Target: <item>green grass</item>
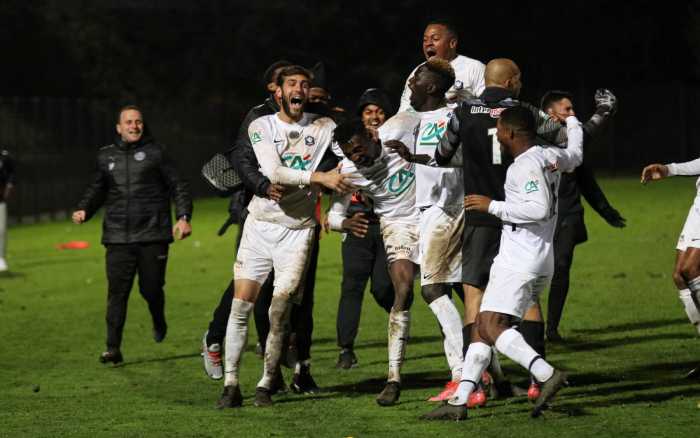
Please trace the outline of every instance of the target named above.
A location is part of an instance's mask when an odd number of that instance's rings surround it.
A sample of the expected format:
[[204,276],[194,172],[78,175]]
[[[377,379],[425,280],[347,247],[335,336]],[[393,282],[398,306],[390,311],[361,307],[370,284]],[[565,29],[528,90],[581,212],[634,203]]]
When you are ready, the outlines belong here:
[[[421,298],[416,298],[400,406],[380,409],[374,401],[386,371],[386,315],[366,296],[357,349],[360,367],[346,372],[336,370],[335,322],[341,270],[338,235],[323,236],[318,274],[312,371],[325,391],[317,396],[276,396],[276,405],[268,409],[254,408],[250,397],[261,372],[261,361],[249,350],[243,359],[242,386],[245,398],[244,408],[222,412],[213,409],[223,385],[205,378],[199,354],[199,342],[222,291],[229,281],[234,251],[234,229],[221,239],[214,234],[225,217],[227,200],[213,199],[196,202],[193,238],[172,245],[167,278],[167,313],[170,331],[164,344],[153,344],[146,304],[134,290],[124,340],[125,365],[105,368],[96,360],[103,347],[105,302],[104,249],[99,245],[100,219],[79,227],[66,222],[13,227],[10,231],[9,260],[13,273],[0,277],[0,436],[292,436],[296,437],[457,436],[687,436],[700,436],[700,384],[681,380],[682,373],[700,361],[700,343],[686,319],[671,280],[675,242],[694,195],[694,180],[678,178],[642,188],[635,179],[605,179],[601,181],[610,200],[629,221],[625,230],[612,229],[587,208],[590,241],[577,248],[570,295],[561,330],[570,343],[549,348],[551,362],[571,371],[572,387],[564,390],[552,410],[536,421],[528,418],[529,406],[521,399],[491,402],[487,408],[470,412],[470,420],[462,423],[425,423],[416,418],[431,408],[424,400],[437,391],[447,376],[437,324]],[[54,244],[71,240],[90,240],[92,247],[79,251],[60,251]],[[524,376],[517,366],[505,360],[507,371],[514,376]],[[255,344],[253,329],[249,345]]]

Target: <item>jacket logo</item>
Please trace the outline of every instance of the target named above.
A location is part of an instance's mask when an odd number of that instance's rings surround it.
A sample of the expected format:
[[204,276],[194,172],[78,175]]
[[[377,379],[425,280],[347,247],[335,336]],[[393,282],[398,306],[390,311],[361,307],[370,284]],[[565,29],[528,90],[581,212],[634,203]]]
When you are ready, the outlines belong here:
[[251,135],[250,139],[252,144],[255,144],[261,141],[262,141],[262,136],[260,132],[255,132]]
[[305,137],[305,142],[306,146],[313,146],[315,143],[315,138],[312,136],[310,135]]
[[137,161],[142,161],[146,158],[146,154],[142,151],[141,151],[134,153],[134,159]]
[[459,90],[463,89],[464,86],[462,81],[460,80],[456,80],[454,84],[454,88],[457,90]]
[[108,170],[111,171],[113,170],[115,166],[115,162],[110,162],[108,165]]

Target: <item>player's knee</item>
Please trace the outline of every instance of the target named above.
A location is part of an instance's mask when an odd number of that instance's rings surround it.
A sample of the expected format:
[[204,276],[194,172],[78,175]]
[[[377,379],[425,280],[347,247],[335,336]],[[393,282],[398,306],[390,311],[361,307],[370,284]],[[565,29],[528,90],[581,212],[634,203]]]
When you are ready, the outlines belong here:
[[269,311],[270,331],[279,332],[283,331],[289,317],[291,304],[289,301],[289,297],[284,295],[274,296],[271,301]]
[[681,277],[685,280],[685,283],[694,279],[700,276],[700,268],[697,263],[686,262],[681,265],[680,269],[680,273]]
[[411,288],[401,288],[397,286],[396,291],[393,307],[395,310],[400,311],[408,310],[409,309],[413,299],[413,293]]
[[444,295],[445,295],[446,291],[445,285],[441,284],[431,284],[429,285],[425,285],[421,287],[421,294],[426,303],[429,304]]
[[687,285],[685,279],[682,274],[680,270],[681,269],[675,269],[672,275],[673,281],[676,287],[680,290],[687,288]]

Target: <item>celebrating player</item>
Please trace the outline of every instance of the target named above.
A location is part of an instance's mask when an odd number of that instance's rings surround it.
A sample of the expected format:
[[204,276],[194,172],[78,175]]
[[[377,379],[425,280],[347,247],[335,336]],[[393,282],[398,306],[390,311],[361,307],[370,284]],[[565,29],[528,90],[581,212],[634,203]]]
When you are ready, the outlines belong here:
[[[700,177],[696,183],[697,193],[689,212],[676,246],[677,254],[673,277],[674,282],[679,291],[679,296],[689,320],[700,336]],[[682,163],[658,164],[650,164],[642,170],[641,182],[645,184],[650,181],[656,181],[667,177],[680,175],[689,176],[700,175],[700,158],[692,161]],[[700,378],[700,365],[689,372],[686,377],[691,378]]]
[[571,171],[582,162],[583,130],[574,115],[566,119],[568,141],[566,149],[541,147],[535,144],[536,124],[531,110],[517,106],[503,110],[497,123],[496,139],[501,149],[515,159],[506,172],[505,201],[496,201],[484,195],[466,195],[464,205],[467,210],[495,216],[502,220],[504,226],[498,254],[494,260],[476,324],[472,331],[472,340],[465,357],[461,382],[453,398],[423,418],[460,420],[468,418],[466,404],[470,393],[475,389],[479,378],[491,359],[491,346],[495,345],[499,351],[527,369],[542,386],[531,415],[538,416],[552,398],[566,383],[566,374],[555,369],[540,356],[512,326],[537,299],[538,294],[547,286],[553,272],[553,256],[552,245],[557,213],[556,196],[562,171]]
[[261,117],[251,123],[248,131],[253,148],[264,175],[273,183],[288,186],[280,202],[255,196],[249,205],[249,213],[234,268],[235,292],[226,334],[224,391],[219,401],[219,407],[238,407],[243,403],[239,383],[239,368],[241,356],[247,339],[248,319],[261,287],[273,267],[275,271],[274,289],[269,312],[270,330],[266,343],[263,376],[256,387],[255,406],[271,406],[284,333],[293,300],[299,301],[298,286],[302,280],[312,245],[315,224],[314,210],[320,184],[343,194],[353,189],[346,175],[341,175],[337,171],[315,172],[330,145],[335,124],[331,119],[304,112],[311,74],[301,66],[290,66],[280,71],[277,81],[279,87],[275,92],[281,103],[280,111],[275,114]]

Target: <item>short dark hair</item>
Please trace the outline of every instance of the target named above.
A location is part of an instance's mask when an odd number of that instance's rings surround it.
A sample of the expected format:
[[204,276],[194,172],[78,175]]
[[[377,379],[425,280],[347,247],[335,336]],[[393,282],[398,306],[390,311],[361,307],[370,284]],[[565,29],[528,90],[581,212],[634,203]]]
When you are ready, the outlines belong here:
[[561,90],[548,90],[543,96],[540,103],[540,108],[546,111],[550,107],[555,103],[565,98],[567,98],[573,101],[573,96],[570,92]]
[[266,85],[271,82],[273,82],[273,77],[276,70],[285,67],[295,65],[291,62],[283,59],[274,62],[266,69],[263,75],[264,85]]
[[438,95],[442,96],[455,84],[455,73],[453,68],[448,61],[437,57],[433,56],[424,63],[425,68],[437,79],[436,84],[438,88],[436,91]]
[[532,111],[522,106],[509,107],[501,113],[499,118],[501,124],[505,125],[509,128],[513,130],[516,135],[524,135],[530,138],[536,137],[536,123]]
[[117,113],[116,122],[120,124],[122,113],[129,110],[133,110],[138,111],[141,115],[142,119],[143,117],[143,112],[139,106],[132,104],[127,104],[129,105],[122,106]]
[[279,72],[278,76],[276,81],[278,86],[282,86],[286,77],[292,76],[298,74],[306,76],[309,80],[309,81],[313,80],[314,76],[309,70],[304,67],[297,65],[292,65],[284,68]]
[[449,33],[453,35],[453,37],[459,39],[459,35],[456,26],[452,20],[446,17],[436,17],[428,22],[425,27],[432,25],[440,25],[445,27]]
[[358,100],[357,109],[357,115],[361,115],[364,109],[367,105],[374,104],[383,110],[387,118],[395,113],[390,97],[383,89],[377,88],[370,88],[365,90]]
[[358,135],[366,137],[367,133],[365,126],[361,119],[362,118],[355,117],[339,124],[335,129],[333,133],[333,140],[339,145],[347,144],[353,136]]

